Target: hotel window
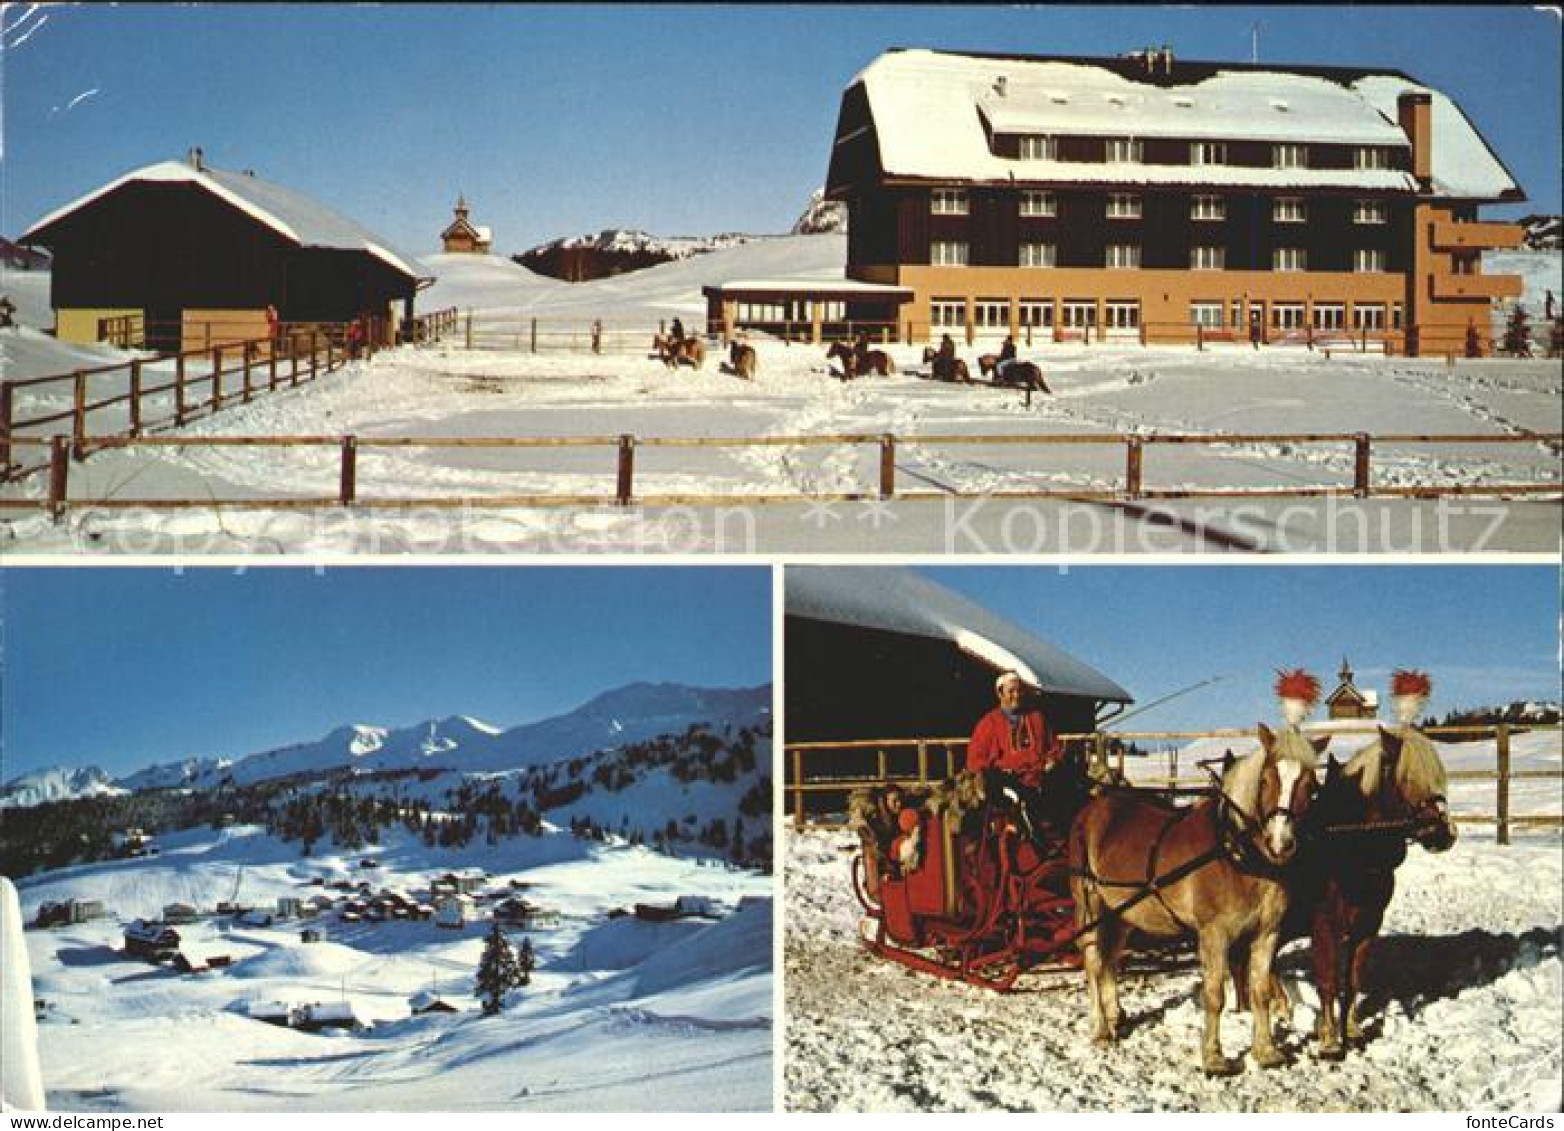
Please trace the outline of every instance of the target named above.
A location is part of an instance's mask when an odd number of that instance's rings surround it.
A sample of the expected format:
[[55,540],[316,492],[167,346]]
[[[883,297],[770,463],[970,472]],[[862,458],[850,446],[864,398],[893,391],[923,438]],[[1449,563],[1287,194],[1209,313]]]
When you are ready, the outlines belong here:
[[1451,263],[1452,273],[1456,275],[1474,275],[1479,274],[1479,252],[1469,251],[1453,252],[1451,256]]
[[1354,154],[1354,168],[1361,171],[1366,170],[1386,170],[1390,168],[1390,150],[1378,147],[1357,147]]
[[969,210],[967,190],[959,188],[932,189],[931,198],[931,212],[936,215],[967,215]]
[[1368,200],[1358,200],[1355,205],[1353,217],[1354,224],[1385,224],[1387,220],[1387,207],[1384,201]]
[[1104,303],[1105,327],[1111,330],[1137,330],[1140,324],[1140,305],[1138,301],[1126,300],[1110,300]]
[[1391,313],[1391,326],[1393,330],[1399,331],[1403,329],[1404,315],[1403,304],[1399,302],[1392,304]]
[[1220,221],[1226,218],[1225,198],[1217,195],[1197,195],[1192,198],[1190,218],[1194,220]]
[[1305,249],[1284,247],[1273,249],[1272,270],[1286,272],[1299,272],[1307,270]]
[[1107,162],[1138,163],[1142,162],[1142,143],[1139,139],[1108,138],[1106,145],[1106,158]]
[[966,305],[964,300],[959,298],[947,298],[934,297],[930,303],[930,325],[937,329],[964,328],[966,323]]
[[1382,331],[1385,326],[1385,307],[1381,304],[1358,304],[1353,307],[1353,329],[1358,330]]
[[1272,146],[1272,167],[1281,169],[1306,168],[1308,163],[1307,147],[1299,144],[1278,144]]
[[1141,218],[1142,214],[1142,203],[1139,194],[1123,193],[1109,193],[1107,200],[1106,216],[1111,219]]
[[1019,266],[1034,268],[1051,268],[1056,266],[1056,245],[1052,243],[1032,242],[1024,242],[1019,245]]
[[1381,249],[1357,249],[1354,253],[1354,271],[1358,273],[1380,273],[1386,271],[1386,252]]
[[1057,215],[1057,200],[1054,193],[1040,190],[1025,190],[1021,193],[1020,204],[1020,215],[1024,217],[1052,217]]
[[1190,156],[1191,164],[1198,165],[1225,165],[1227,161],[1227,148],[1225,143],[1221,142],[1191,142]]
[[1222,270],[1225,266],[1225,246],[1196,246],[1191,248],[1190,268],[1194,269],[1209,270]]
[[1008,300],[1002,299],[980,298],[973,302],[973,323],[976,330],[999,330],[1008,332],[1010,313]]
[[766,323],[778,323],[786,321],[786,311],[781,303],[751,302],[740,302],[735,305],[738,322],[751,324]]
[[1141,250],[1139,245],[1121,244],[1119,245],[1108,245],[1105,250],[1105,266],[1109,268],[1139,268],[1141,260]]
[[1305,324],[1305,309],[1303,303],[1272,303],[1272,328],[1279,330],[1301,330]]
[[1051,329],[1053,325],[1053,301],[1048,299],[1028,299],[1019,300],[1017,312],[1020,325],[1024,327]]
[[966,266],[968,262],[968,243],[964,241],[934,240],[930,246],[930,263],[934,266]]
[[1048,135],[1022,135],[1019,139],[1019,157],[1024,160],[1057,160],[1058,147],[1056,138]]
[[1242,301],[1236,299],[1231,301],[1230,312],[1230,326],[1236,329],[1244,327],[1246,324],[1244,312],[1244,305]]
[[1273,222],[1284,223],[1300,223],[1306,221],[1306,208],[1305,201],[1300,197],[1277,197],[1273,203],[1272,217]]
[[1190,303],[1190,324],[1211,329],[1221,329],[1223,324],[1223,303],[1219,301],[1195,301]]
[[1094,328],[1096,324],[1096,303],[1088,300],[1065,300],[1061,305],[1061,322],[1064,329],[1083,329]]
[[1345,325],[1345,306],[1341,303],[1315,303],[1313,310],[1313,325],[1316,330],[1342,330]]

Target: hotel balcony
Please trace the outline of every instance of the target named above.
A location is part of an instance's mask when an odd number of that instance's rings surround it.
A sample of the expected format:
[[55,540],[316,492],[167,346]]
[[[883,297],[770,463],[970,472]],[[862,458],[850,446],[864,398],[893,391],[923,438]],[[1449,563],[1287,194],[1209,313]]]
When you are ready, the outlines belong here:
[[1512,275],[1434,275],[1431,279],[1432,298],[1436,300],[1488,300],[1520,297],[1523,291],[1523,282],[1520,276]]
[[1432,223],[1431,244],[1435,250],[1487,249],[1509,250],[1518,248],[1522,245],[1524,230],[1520,225],[1500,222],[1455,221],[1441,220]]

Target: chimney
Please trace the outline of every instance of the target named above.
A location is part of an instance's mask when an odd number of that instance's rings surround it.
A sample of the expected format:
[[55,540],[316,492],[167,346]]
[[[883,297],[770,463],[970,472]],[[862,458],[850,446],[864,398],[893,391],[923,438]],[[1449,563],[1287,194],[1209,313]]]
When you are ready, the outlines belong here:
[[1406,134],[1411,144],[1412,154],[1412,172],[1420,187],[1426,190],[1431,185],[1432,171],[1432,95],[1426,92],[1406,91],[1399,96],[1397,105],[1399,125]]

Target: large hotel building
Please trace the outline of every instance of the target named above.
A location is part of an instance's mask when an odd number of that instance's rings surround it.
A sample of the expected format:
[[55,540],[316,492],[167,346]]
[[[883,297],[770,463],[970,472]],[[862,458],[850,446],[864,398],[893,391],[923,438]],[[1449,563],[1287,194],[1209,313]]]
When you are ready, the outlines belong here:
[[825,193],[849,210],[847,293],[830,297],[825,319],[883,317],[903,337],[1083,339],[1313,341],[1317,336],[1371,338],[1412,354],[1490,348],[1493,300],[1520,295],[1520,278],[1483,273],[1482,251],[1520,245],[1519,226],[1478,220],[1481,205],[1525,199],[1520,188],[1475,127],[1449,98],[1395,71],[1186,62],[1155,50],[1114,58],[1062,58],[892,49],[851,80],[842,98]]

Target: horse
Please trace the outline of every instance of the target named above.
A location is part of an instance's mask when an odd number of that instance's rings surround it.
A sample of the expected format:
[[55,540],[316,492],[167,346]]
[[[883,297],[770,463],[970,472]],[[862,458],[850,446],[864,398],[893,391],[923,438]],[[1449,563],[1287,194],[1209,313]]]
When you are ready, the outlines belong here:
[[[1321,1004],[1316,1032],[1322,1059],[1341,1059],[1347,1043],[1362,1039],[1358,1004],[1369,955],[1394,892],[1394,872],[1406,858],[1409,840],[1436,854],[1450,849],[1458,836],[1445,799],[1446,771],[1431,740],[1408,723],[1397,732],[1380,729],[1379,738],[1343,764],[1331,757],[1322,786],[1304,829],[1305,845],[1297,862],[1298,882],[1283,927],[1283,939],[1310,937],[1311,971]],[[1273,978],[1269,990],[1274,1004],[1285,1003],[1285,991]]]
[[1094,1043],[1110,1044],[1119,1036],[1120,1014],[1115,968],[1130,930],[1165,939],[1198,936],[1205,1022],[1201,1064],[1208,1075],[1232,1075],[1241,1065],[1223,1056],[1219,1029],[1231,949],[1246,942],[1254,1008],[1251,1054],[1263,1068],[1279,1067],[1285,1060],[1273,1041],[1267,992],[1288,898],[1284,869],[1297,850],[1297,823],[1306,814],[1317,787],[1315,769],[1327,739],[1312,743],[1294,728],[1277,733],[1259,725],[1260,749],[1226,767],[1217,795],[1180,809],[1121,790],[1104,792],[1086,804],[1070,829],[1069,856],[1079,946],[1085,966]]
[[673,369],[682,363],[690,365],[697,369],[702,368],[705,360],[705,348],[701,338],[688,336],[678,339],[658,333],[653,338],[653,349],[668,368]]
[[931,365],[931,374],[934,379],[964,383],[971,383],[970,371],[965,361],[959,358],[955,358],[943,364],[938,352],[932,347],[926,347],[922,356],[923,362]]
[[981,374],[995,383],[1023,388],[1028,388],[1051,395],[1051,390],[1046,383],[1040,367],[1033,362],[1025,360],[1015,360],[1006,368],[1002,379],[997,375],[999,360],[998,355],[986,354],[979,357],[978,362]]
[[754,347],[734,339],[729,345],[729,369],[738,376],[746,379],[753,380],[757,371],[758,363],[757,353]]
[[889,376],[892,370],[891,358],[885,351],[873,349],[859,350],[842,342],[832,343],[827,352],[828,362],[834,360],[840,361],[847,379],[851,379],[861,373],[869,373],[881,376]]

